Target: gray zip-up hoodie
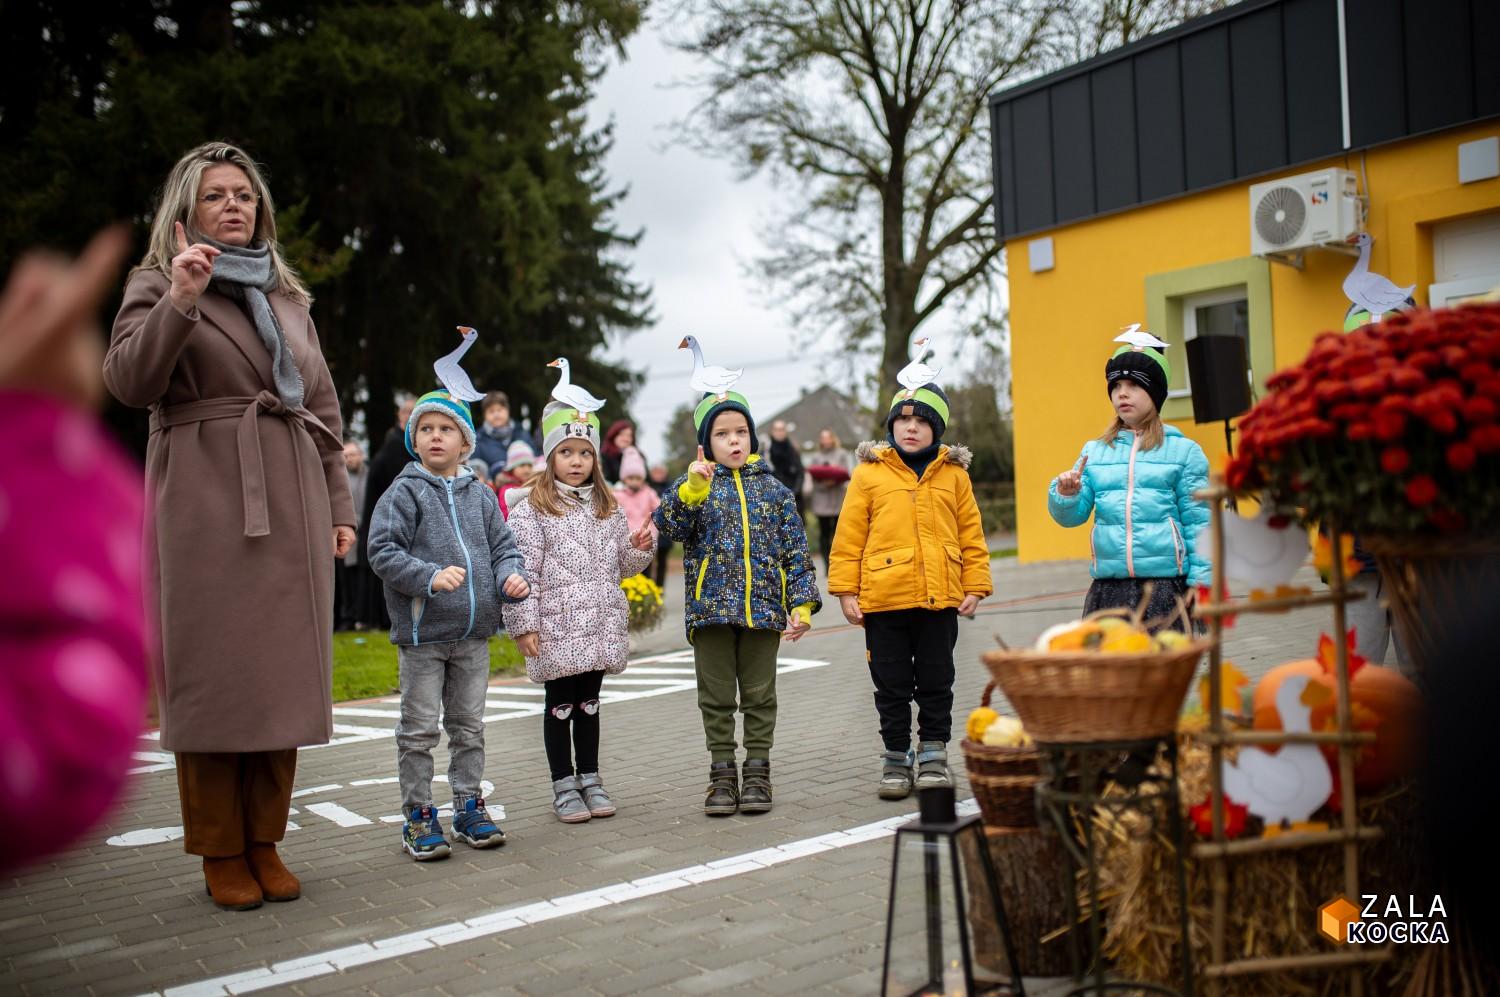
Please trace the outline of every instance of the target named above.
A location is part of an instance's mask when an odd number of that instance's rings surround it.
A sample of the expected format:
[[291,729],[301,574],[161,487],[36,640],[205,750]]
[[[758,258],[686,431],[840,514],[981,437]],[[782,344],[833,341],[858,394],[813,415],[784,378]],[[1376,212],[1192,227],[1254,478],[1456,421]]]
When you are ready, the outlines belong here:
[[[503,595],[502,584],[512,573],[526,577],[524,557],[502,517],[495,493],[464,466],[455,479],[437,477],[415,460],[403,469],[373,510],[369,536],[369,564],[382,580],[392,625],[390,637],[393,644],[410,646],[493,636],[502,623],[501,604],[521,602]],[[451,565],[465,568],[465,584],[451,592],[434,592],[430,585],[437,572]]]

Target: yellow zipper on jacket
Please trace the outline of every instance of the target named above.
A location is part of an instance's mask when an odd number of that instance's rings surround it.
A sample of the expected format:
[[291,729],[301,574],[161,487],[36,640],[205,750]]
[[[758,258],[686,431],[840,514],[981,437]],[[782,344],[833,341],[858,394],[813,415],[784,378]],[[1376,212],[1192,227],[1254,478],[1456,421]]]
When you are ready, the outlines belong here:
[[787,578],[784,568],[778,567],[781,583],[781,603],[784,611],[788,609],[787,602]]
[[750,532],[747,502],[739,469],[735,468],[732,472],[739,498],[741,515],[745,570],[745,609],[746,627],[754,628],[751,604],[752,570],[750,547]]
[[698,572],[695,593],[695,600],[701,600],[703,587],[707,570],[709,565],[709,559],[706,555],[701,563]]

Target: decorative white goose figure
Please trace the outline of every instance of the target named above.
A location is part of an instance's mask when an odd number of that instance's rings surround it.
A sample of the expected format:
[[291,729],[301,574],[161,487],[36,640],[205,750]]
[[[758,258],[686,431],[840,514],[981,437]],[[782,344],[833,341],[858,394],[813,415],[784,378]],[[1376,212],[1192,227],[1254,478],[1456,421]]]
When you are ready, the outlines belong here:
[[1378,321],[1383,313],[1396,310],[1405,304],[1416,286],[1399,287],[1383,275],[1370,272],[1368,268],[1373,240],[1369,233],[1360,232],[1354,241],[1359,246],[1359,256],[1354,268],[1345,279],[1342,286],[1347,297],[1370,315],[1372,321]]
[[922,361],[932,340],[928,337],[919,337],[911,342],[909,349],[910,362],[897,373],[897,380],[907,391],[907,397],[926,384],[935,380],[941,372],[941,366],[932,366]]
[[[1224,792],[1235,801],[1245,805],[1271,828],[1278,827],[1283,820],[1293,825],[1306,823],[1311,814],[1326,802],[1332,790],[1332,777],[1329,765],[1318,746],[1313,744],[1286,744],[1275,756],[1257,747],[1241,746],[1236,763],[1226,763],[1224,770]],[[1276,704],[1282,728],[1287,733],[1310,733],[1311,707],[1327,700],[1329,691],[1304,675],[1292,675],[1283,680],[1277,691]]]
[[604,400],[595,397],[581,386],[570,383],[570,365],[566,358],[559,357],[546,365],[560,369],[562,375],[550,394],[553,398],[575,409],[580,413],[585,415],[598,410],[605,404]]
[[1120,335],[1115,337],[1114,341],[1129,344],[1138,351],[1148,347],[1160,350],[1168,348],[1169,344],[1150,333],[1141,329],[1141,323],[1134,323],[1124,329]]
[[463,340],[458,348],[434,362],[433,367],[439,381],[453,398],[468,402],[482,401],[484,394],[475,389],[469,377],[460,365],[460,361],[477,340],[477,330],[464,326],[457,326]]
[[705,364],[701,348],[695,337],[690,335],[683,338],[679,345],[679,349],[691,349],[694,359],[694,364],[690,384],[695,390],[723,397],[728,393],[742,376],[743,369],[731,369],[721,366]]

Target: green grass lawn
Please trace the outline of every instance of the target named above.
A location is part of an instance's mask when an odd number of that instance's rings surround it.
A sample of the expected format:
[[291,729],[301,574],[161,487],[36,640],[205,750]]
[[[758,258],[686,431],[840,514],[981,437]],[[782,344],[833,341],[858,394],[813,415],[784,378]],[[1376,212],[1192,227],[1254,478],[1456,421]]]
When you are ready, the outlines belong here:
[[1011,546],[1012,547],[999,548],[995,549],[990,552],[990,556],[991,560],[1006,557],[1016,556],[1018,552],[1018,548]]
[[[333,647],[333,702],[395,695],[399,692],[398,653],[385,631],[335,632]],[[511,637],[503,635],[489,638],[490,672],[492,677],[524,674],[524,662]]]

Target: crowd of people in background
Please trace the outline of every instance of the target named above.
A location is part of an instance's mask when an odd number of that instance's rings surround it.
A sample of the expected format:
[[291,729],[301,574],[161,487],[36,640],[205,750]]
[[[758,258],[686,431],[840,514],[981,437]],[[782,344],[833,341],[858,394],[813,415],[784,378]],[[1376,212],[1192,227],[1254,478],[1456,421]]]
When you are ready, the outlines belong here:
[[[336,563],[335,630],[385,630],[390,624],[380,581],[368,567],[368,524],[375,505],[411,458],[405,447],[405,430],[415,399],[406,396],[397,407],[395,423],[385,431],[372,455],[354,438],[345,442],[344,455],[354,506],[358,514],[358,540],[346,556]],[[792,435],[794,427],[782,420],[772,422],[763,452],[773,476],[793,492],[799,517],[816,519],[819,551],[825,567],[855,459],[830,428],[819,431],[816,445],[804,453]],[[508,395],[497,389],[482,399],[475,451],[466,464],[492,488],[505,518],[525,495],[538,469],[539,444],[533,431],[513,417]],[[601,448],[601,467],[633,530],[650,520],[672,478],[666,463],[650,461],[637,444],[636,424],[624,418],[614,421],[605,432]],[[645,574],[660,587],[665,584],[675,546],[664,539]]]

